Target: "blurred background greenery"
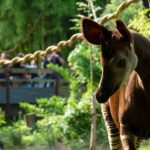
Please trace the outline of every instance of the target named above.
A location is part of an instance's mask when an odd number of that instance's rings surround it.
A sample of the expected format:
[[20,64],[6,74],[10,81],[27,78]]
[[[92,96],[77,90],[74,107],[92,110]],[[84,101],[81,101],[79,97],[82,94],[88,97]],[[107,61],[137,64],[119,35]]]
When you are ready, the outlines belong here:
[[[15,147],[23,147],[34,146],[34,149],[38,149],[38,145],[47,145],[46,149],[60,149],[58,142],[59,143],[63,144],[71,149],[80,150],[78,149],[86,150],[89,146],[91,122],[91,92],[90,69],[90,50],[89,46],[81,41],[75,44],[70,48],[63,49],[61,53],[65,60],[66,64],[64,67],[60,67],[53,65],[50,66],[53,70],[59,73],[69,84],[70,89],[69,96],[65,98],[55,96],[48,99],[44,98],[38,99],[36,104],[20,103],[20,107],[23,108],[26,113],[36,115],[39,119],[31,126],[27,126],[22,113],[19,116],[9,120],[5,117],[5,113],[1,110],[0,121],[1,126],[0,135],[0,139],[6,148],[7,149],[15,149]],[[51,1],[53,0],[6,0],[4,1],[0,0],[0,52],[6,52],[9,56],[11,58],[15,56],[20,52],[26,53],[30,53],[40,49],[44,50],[48,45],[55,44],[61,40],[66,40],[72,35],[80,30],[80,21],[82,17],[88,17],[93,18],[92,12],[88,5],[88,1],[84,0],[80,1],[74,0],[65,1],[59,0]],[[139,32],[150,39],[150,20],[146,15],[149,9],[144,8],[142,1],[132,5],[123,12],[120,17],[129,27]],[[93,0],[94,9],[98,18],[110,13],[114,12],[123,1],[124,0]],[[98,119],[97,124],[97,146],[101,149],[106,149],[108,143],[106,130],[101,115],[99,106],[97,106]],[[101,73],[99,59],[101,48],[94,46],[92,47],[93,55],[94,90],[95,89],[99,81]],[[115,21],[114,19],[105,25],[109,28],[114,27]],[[146,150],[150,149],[148,141],[140,150]]]

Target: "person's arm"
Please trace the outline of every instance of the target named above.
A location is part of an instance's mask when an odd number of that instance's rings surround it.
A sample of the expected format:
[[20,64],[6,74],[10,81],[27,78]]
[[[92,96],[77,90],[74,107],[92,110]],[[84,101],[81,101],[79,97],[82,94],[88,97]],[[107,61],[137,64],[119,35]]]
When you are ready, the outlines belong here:
[[61,64],[62,66],[64,63],[64,59],[58,55],[58,57],[57,57],[59,61]]
[[57,59],[62,66],[64,64],[64,60],[61,56],[56,53],[51,56],[55,56],[56,59],[57,57]]

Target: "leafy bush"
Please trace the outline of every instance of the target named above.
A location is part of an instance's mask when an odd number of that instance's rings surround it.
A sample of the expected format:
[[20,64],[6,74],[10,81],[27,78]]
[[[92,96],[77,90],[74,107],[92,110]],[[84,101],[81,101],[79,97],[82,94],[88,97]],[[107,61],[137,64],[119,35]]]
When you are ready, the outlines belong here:
[[36,100],[37,104],[32,104],[26,103],[24,102],[20,103],[20,107],[24,109],[25,109],[26,112],[33,113],[33,112],[40,115],[48,115],[46,114],[53,115],[58,115],[63,114],[64,108],[67,102],[66,98],[62,98],[57,96],[54,96],[52,97],[48,99],[49,98],[44,98],[38,99]]
[[[72,82],[70,82],[70,89],[71,91],[69,99],[79,100],[82,96],[87,90],[87,86],[90,81],[90,57],[91,53],[90,49],[88,45],[84,43],[79,43],[81,44],[76,45],[75,49],[71,52],[68,58],[68,62],[70,67],[72,71]],[[94,87],[96,87],[99,81],[101,73],[99,60],[100,58],[100,48],[94,46],[92,47],[93,59],[93,63],[92,61],[93,69],[93,74],[94,80],[93,78]]]
[[22,145],[22,140],[23,136],[25,136],[29,134],[30,134],[30,129],[26,127],[25,122],[20,120],[16,122],[9,126],[2,127],[0,131],[0,138],[1,140],[4,144],[6,148],[8,147],[12,147],[18,145]]
[[[69,54],[68,63],[69,61],[69,68],[58,67],[54,65],[50,65],[51,69],[56,72],[60,73],[62,77],[63,77],[69,82],[70,90],[70,95],[68,98],[64,98],[56,96],[49,98],[45,98],[37,99],[35,104],[24,103],[20,103],[20,107],[24,109],[26,113],[33,113],[38,116],[42,116],[42,119],[38,120],[33,128],[27,128],[28,130],[26,133],[19,127],[14,124],[12,125],[13,133],[8,138],[14,146],[16,140],[18,145],[32,145],[36,144],[45,143],[49,145],[54,145],[56,141],[60,141],[75,147],[79,146],[81,144],[85,143],[85,141],[89,141],[90,136],[91,120],[91,97],[90,74],[90,61],[91,49],[92,51],[93,64],[94,82],[94,88],[99,81],[100,75],[101,74],[99,60],[100,48],[96,47],[89,48],[86,44],[82,43],[76,45],[75,49]],[[98,129],[97,134],[101,137],[106,136],[103,131],[105,130],[103,125],[101,127],[102,129]],[[23,126],[21,122],[16,122],[24,127],[25,121]],[[3,131],[0,135],[5,134]]]
[[[89,141],[91,124],[91,97],[90,74],[90,56],[91,52],[89,48],[86,44],[82,43],[76,46],[74,50],[70,54],[68,60],[70,69],[56,66],[52,65],[48,66],[54,71],[58,72],[69,82],[70,88],[70,96],[66,99],[56,96],[49,99],[44,98],[42,99],[38,99],[36,105],[24,103],[21,103],[21,107],[25,109],[28,112],[33,112],[44,116],[43,119],[38,121],[36,125],[37,126],[36,130],[47,140],[45,141],[50,141],[54,138],[56,140],[60,140],[72,146],[80,146],[79,145],[74,144],[77,143],[83,144],[85,141]],[[94,83],[95,87],[99,80],[101,74],[99,61],[100,49],[97,47],[92,47],[93,53],[93,63]],[[96,133],[101,137],[106,136],[105,132],[104,125]],[[53,136],[47,136],[49,130]]]
[[[119,19],[123,20],[126,25],[128,25],[130,20],[132,20],[135,15],[136,17],[135,13],[136,15],[136,10],[142,7],[142,3],[141,2],[139,3],[134,3],[130,5],[132,6],[130,6],[126,9],[120,14]],[[116,11],[118,7],[123,1],[121,0],[111,0],[110,3],[107,4],[105,8],[105,9],[101,15],[101,17],[105,15],[111,14],[112,13]],[[111,23],[114,21],[110,21],[106,24],[110,27],[112,27],[115,25]]]
[[90,81],[90,56],[91,54],[90,49],[92,49],[93,57],[93,68],[94,78],[94,82],[97,83],[99,81],[101,72],[100,69],[100,65],[99,61],[100,57],[100,48],[96,46],[92,46],[92,47],[84,43],[79,43],[81,44],[76,45],[75,49],[71,52],[68,58],[69,65],[74,73],[75,73],[76,77],[79,81],[81,83],[86,83]]
[[129,28],[133,28],[134,30],[138,31],[145,36],[150,39],[150,31],[149,33],[150,29],[150,18],[146,15],[150,10],[150,9],[140,9],[136,11],[136,13],[137,15],[131,20],[129,24]]
[[65,127],[63,131],[64,131],[65,139],[69,140],[69,142],[77,140],[76,141],[77,143],[86,139],[88,138],[90,133],[91,119],[91,104],[89,100],[88,101],[84,100],[83,102],[83,100],[79,102],[71,101],[71,99],[68,103],[64,116],[66,126]]
[[5,118],[5,114],[3,110],[0,108],[0,126],[4,125],[6,122]]
[[[69,100],[67,104],[65,100],[59,97],[53,96],[55,97],[53,97],[49,99],[39,99],[38,98],[36,107],[32,104],[25,103],[21,103],[21,107],[22,107],[27,111],[25,112],[30,112],[38,114],[43,116],[43,119],[39,120],[36,124],[36,128],[33,130],[39,133],[45,140],[46,141],[51,141],[52,139],[57,140],[57,141],[62,140],[66,143],[72,143],[72,141],[79,141],[77,142],[83,141],[87,139],[87,135],[89,135],[91,123],[91,103],[90,98],[84,99],[80,101]],[[24,140],[29,138],[29,134],[28,136],[27,136],[23,138]],[[31,141],[33,144],[33,136],[32,138],[30,137],[32,139]],[[45,111],[40,111],[43,110]]]

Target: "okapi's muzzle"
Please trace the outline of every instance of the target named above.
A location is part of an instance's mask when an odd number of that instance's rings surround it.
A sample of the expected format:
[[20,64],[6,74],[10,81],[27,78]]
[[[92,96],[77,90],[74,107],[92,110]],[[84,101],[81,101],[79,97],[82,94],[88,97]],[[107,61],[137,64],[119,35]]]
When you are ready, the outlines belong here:
[[110,85],[112,84],[103,84],[105,85],[101,85],[100,88],[98,88],[95,94],[96,100],[100,103],[104,103],[108,101],[109,97],[110,97],[119,89],[120,85],[121,84],[113,85],[115,84]]
[[106,92],[96,92],[95,97],[96,95],[96,100],[100,103],[105,103],[109,98],[109,94]]

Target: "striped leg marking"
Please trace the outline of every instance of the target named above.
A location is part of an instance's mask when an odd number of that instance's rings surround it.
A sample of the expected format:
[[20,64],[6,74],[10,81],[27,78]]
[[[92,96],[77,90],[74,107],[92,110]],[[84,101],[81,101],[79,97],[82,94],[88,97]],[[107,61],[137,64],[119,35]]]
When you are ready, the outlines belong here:
[[137,150],[140,146],[141,142],[142,142],[143,138],[137,138],[136,145]]
[[120,137],[122,144],[122,145],[124,149],[125,150],[137,150],[136,146],[137,138],[137,137],[132,134],[131,134],[127,131],[126,130],[124,126],[124,125],[121,124],[120,129]]
[[114,123],[110,113],[109,110],[105,109],[102,109],[102,112],[105,123],[106,128],[108,133],[108,137],[110,148],[110,150],[121,150],[121,146],[120,135],[118,129],[117,129],[115,124]]

